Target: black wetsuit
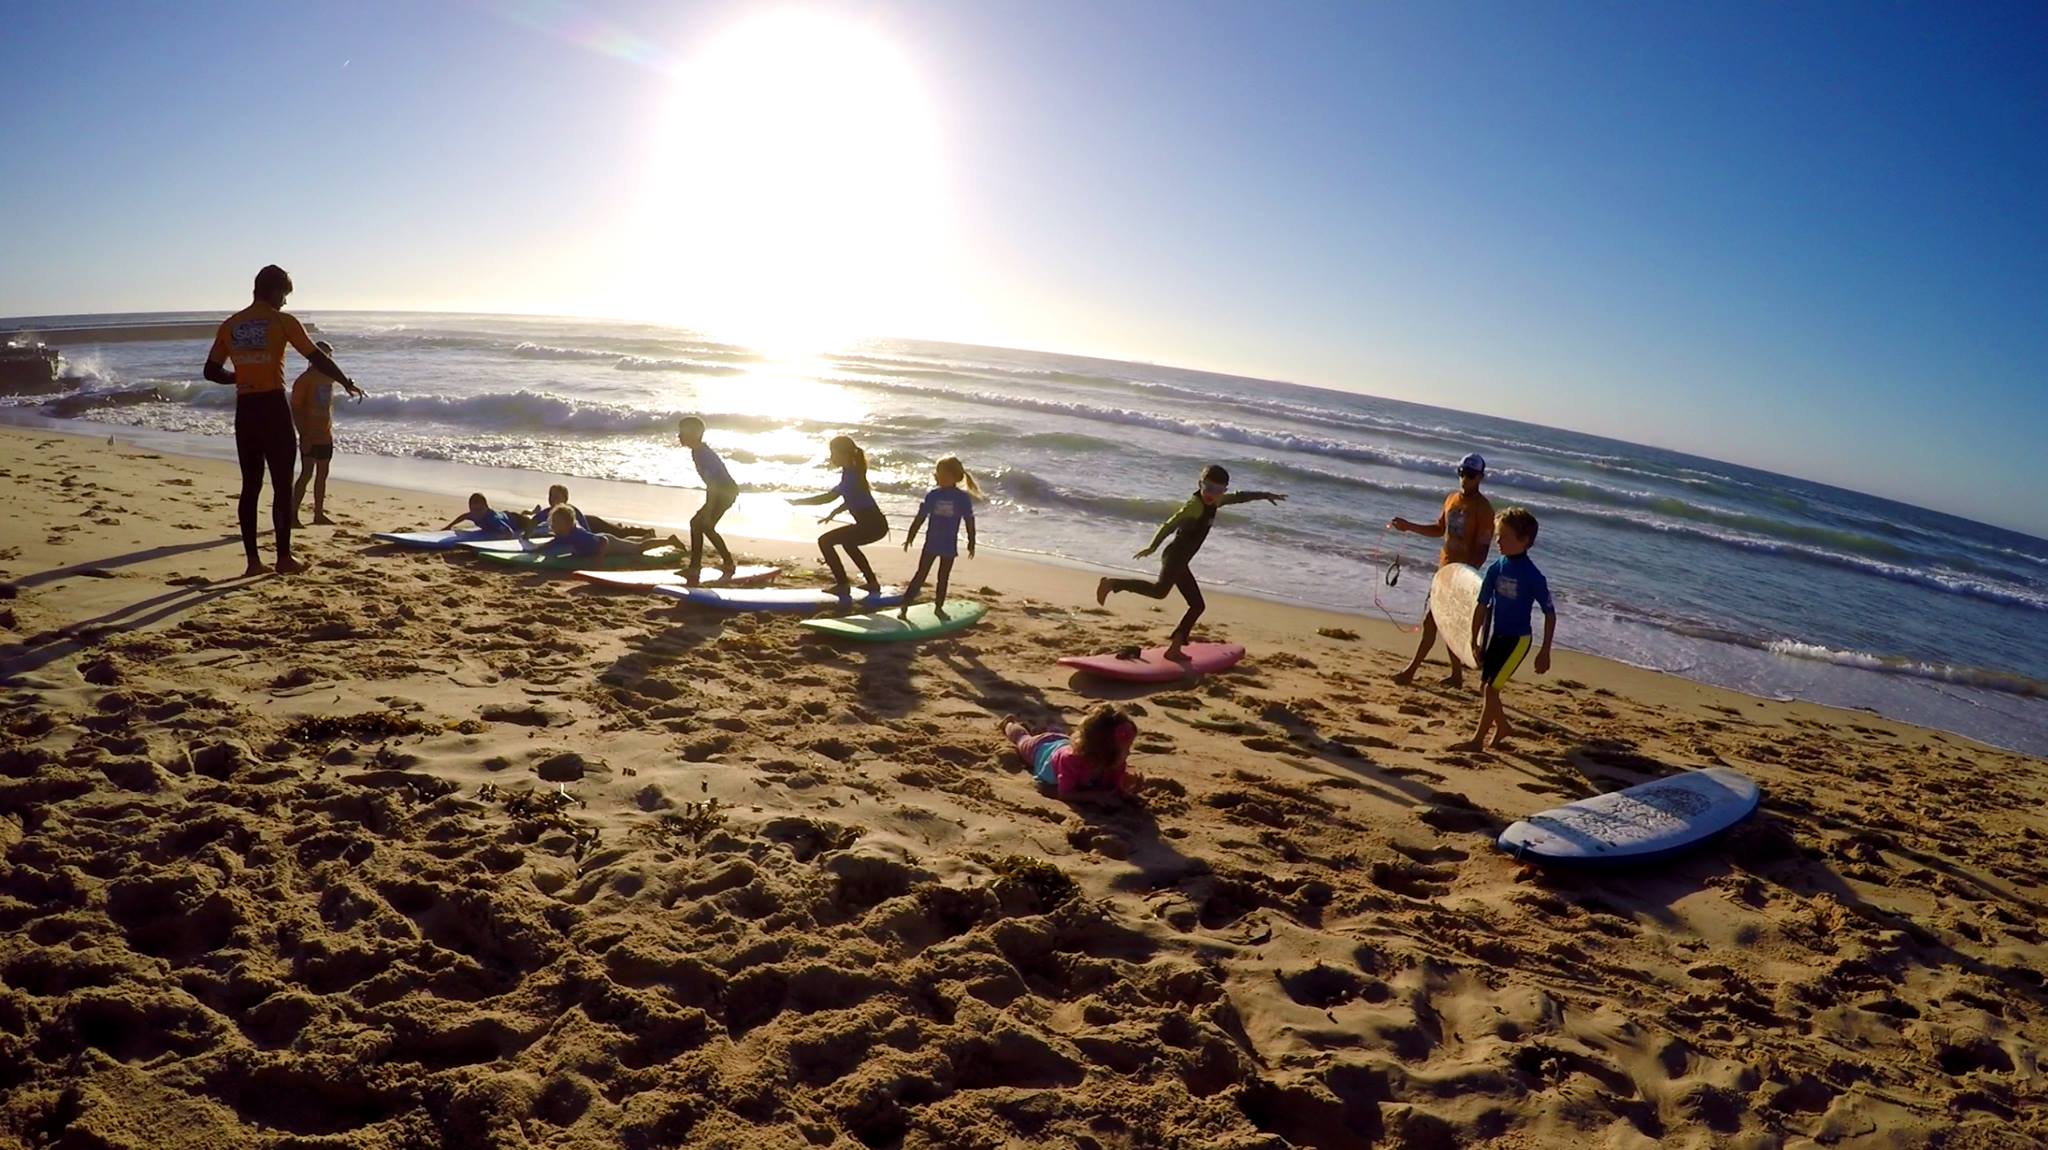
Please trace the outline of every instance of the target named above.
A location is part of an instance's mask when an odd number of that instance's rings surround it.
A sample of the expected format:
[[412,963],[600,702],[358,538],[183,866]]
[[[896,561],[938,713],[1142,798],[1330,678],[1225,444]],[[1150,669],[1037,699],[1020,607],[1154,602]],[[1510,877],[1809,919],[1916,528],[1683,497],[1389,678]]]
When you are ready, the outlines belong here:
[[291,555],[293,471],[299,454],[290,404],[283,389],[273,389],[240,395],[235,409],[235,440],[242,481],[238,505],[239,523],[248,560],[252,566],[260,563],[257,542],[257,514],[264,473],[268,468],[273,488],[272,519],[279,558]]
[[1129,579],[1114,579],[1109,582],[1110,591],[1135,593],[1152,599],[1163,599],[1171,589],[1178,589],[1189,606],[1172,636],[1176,645],[1189,642],[1193,627],[1206,608],[1198,582],[1190,570],[1189,563],[1205,541],[1221,504],[1211,504],[1198,498],[1191,502],[1200,504],[1200,513],[1179,522],[1171,541],[1166,544],[1159,573],[1155,580]]

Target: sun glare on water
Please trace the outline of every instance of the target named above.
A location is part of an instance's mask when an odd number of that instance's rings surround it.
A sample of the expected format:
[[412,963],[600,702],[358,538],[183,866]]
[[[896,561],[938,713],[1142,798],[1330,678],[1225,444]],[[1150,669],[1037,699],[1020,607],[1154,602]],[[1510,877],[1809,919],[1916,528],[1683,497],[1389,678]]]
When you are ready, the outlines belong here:
[[947,257],[947,207],[936,117],[910,61],[893,45],[865,26],[801,8],[753,16],[703,43],[678,73],[645,203],[643,302],[669,321],[773,352],[793,354],[829,348],[861,336],[928,330],[948,297],[942,269]]

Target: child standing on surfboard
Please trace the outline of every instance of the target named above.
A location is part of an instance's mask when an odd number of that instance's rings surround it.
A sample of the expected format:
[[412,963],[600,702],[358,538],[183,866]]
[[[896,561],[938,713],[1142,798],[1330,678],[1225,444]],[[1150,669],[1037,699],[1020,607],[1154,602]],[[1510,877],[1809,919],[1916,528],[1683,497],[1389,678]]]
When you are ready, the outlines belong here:
[[841,469],[840,481],[833,489],[817,495],[789,500],[794,505],[817,505],[839,500],[841,504],[819,520],[828,523],[844,510],[852,515],[853,523],[823,533],[817,540],[825,562],[833,577],[835,593],[842,599],[849,598],[849,579],[834,548],[843,548],[863,576],[869,597],[880,595],[880,584],[860,546],[883,539],[889,528],[868,484],[866,455],[850,437],[841,435],[828,442],[829,463]]
[[1556,615],[1546,577],[1526,554],[1537,538],[1539,523],[1527,509],[1514,507],[1499,515],[1498,540],[1501,553],[1484,571],[1472,628],[1472,650],[1481,651],[1481,635],[1491,621],[1492,638],[1484,645],[1480,671],[1484,689],[1484,703],[1477,731],[1465,748],[1482,751],[1490,727],[1495,731],[1493,746],[1499,748],[1512,732],[1501,703],[1501,692],[1527,654],[1531,642],[1533,607],[1541,605],[1545,616],[1545,633],[1533,667],[1539,676],[1549,670]]
[[721,457],[704,443],[705,424],[699,417],[689,416],[678,420],[678,440],[680,445],[689,449],[706,493],[704,502],[690,521],[690,555],[685,572],[687,585],[696,586],[700,580],[704,543],[708,540],[716,550],[721,562],[721,579],[730,580],[736,571],[736,561],[716,528],[719,521],[738,499],[739,488]]
[[973,504],[983,493],[957,457],[948,456],[937,461],[934,471],[935,486],[926,496],[907,532],[903,547],[906,552],[928,518],[930,526],[916,572],[905,590],[898,619],[907,619],[907,613],[936,560],[937,572],[934,594],[935,613],[941,621],[948,618],[944,610],[951,571],[958,553],[958,537],[961,525],[965,524],[969,558],[975,555],[976,537]]
[[[1487,469],[1485,459],[1476,453],[1465,456],[1458,467],[1461,489],[1445,499],[1438,520],[1431,524],[1418,524],[1397,516],[1387,525],[1392,529],[1443,540],[1439,567],[1459,562],[1477,567],[1485,562],[1492,541],[1495,518],[1490,502],[1479,491]],[[1410,664],[1393,679],[1403,686],[1409,684],[1437,641],[1438,625],[1426,606],[1420,642]],[[1454,688],[1462,685],[1463,670],[1455,654],[1448,654],[1451,670],[1446,682]]]
[[1189,607],[1173,633],[1164,655],[1169,659],[1180,660],[1194,625],[1206,607],[1200,588],[1188,565],[1203,544],[1221,507],[1262,499],[1275,504],[1287,498],[1284,494],[1251,491],[1228,493],[1229,475],[1225,468],[1212,464],[1202,470],[1196,491],[1158,530],[1150,544],[1133,556],[1140,559],[1151,555],[1170,534],[1173,539],[1167,544],[1158,577],[1154,580],[1105,578],[1099,581],[1096,594],[1098,605],[1104,604],[1111,593],[1128,592],[1162,600],[1170,589],[1179,589]]

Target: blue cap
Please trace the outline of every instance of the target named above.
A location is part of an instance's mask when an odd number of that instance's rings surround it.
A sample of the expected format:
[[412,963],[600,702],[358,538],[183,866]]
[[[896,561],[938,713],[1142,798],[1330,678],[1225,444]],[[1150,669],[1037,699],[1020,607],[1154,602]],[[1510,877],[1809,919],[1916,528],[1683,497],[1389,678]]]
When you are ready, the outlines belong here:
[[1459,466],[1459,474],[1469,474],[1483,475],[1486,470],[1486,462],[1481,455],[1474,453],[1464,457]]

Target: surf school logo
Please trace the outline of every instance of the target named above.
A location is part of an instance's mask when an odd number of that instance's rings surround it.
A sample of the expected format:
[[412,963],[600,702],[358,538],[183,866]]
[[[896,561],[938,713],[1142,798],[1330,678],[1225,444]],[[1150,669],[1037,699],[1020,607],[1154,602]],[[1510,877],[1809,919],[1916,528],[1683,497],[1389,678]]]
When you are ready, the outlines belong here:
[[268,351],[270,322],[268,319],[250,319],[235,325],[231,334],[231,344],[236,351]]
[[1512,600],[1519,598],[1519,584],[1517,578],[1510,576],[1499,576],[1496,581],[1496,592],[1502,598]]

